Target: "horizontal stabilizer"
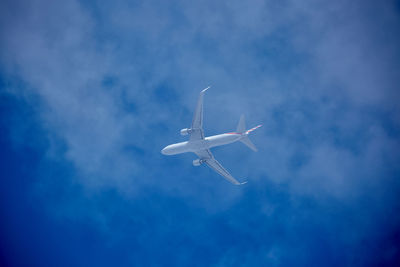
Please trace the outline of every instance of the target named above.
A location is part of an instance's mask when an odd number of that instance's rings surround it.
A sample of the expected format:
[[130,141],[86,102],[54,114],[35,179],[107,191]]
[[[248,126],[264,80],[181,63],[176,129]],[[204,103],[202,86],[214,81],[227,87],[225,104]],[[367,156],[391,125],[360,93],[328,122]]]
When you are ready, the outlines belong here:
[[246,131],[246,134],[248,134],[253,131],[262,126],[263,125],[259,125]]
[[250,140],[247,135],[245,136],[241,139],[239,140],[251,149],[256,152],[257,152],[257,148],[255,146]]

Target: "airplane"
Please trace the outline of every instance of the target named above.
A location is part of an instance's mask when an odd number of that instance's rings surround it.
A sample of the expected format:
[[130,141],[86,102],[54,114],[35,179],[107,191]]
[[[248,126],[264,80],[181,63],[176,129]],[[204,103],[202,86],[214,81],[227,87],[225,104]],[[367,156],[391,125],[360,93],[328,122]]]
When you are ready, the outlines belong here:
[[181,136],[190,135],[189,141],[187,141],[169,145],[162,149],[161,153],[165,155],[173,155],[190,152],[195,153],[199,158],[193,161],[193,166],[200,166],[201,164],[205,164],[230,182],[236,185],[241,185],[247,183],[247,181],[242,183],[235,179],[214,157],[210,150],[210,148],[240,141],[254,151],[258,150],[248,137],[249,133],[262,126],[262,124],[248,130],[246,130],[244,115],[241,115],[236,132],[232,132],[206,137],[204,136],[203,123],[203,99],[204,93],[211,87],[209,86],[201,91],[199,97],[193,118],[191,128],[185,128],[180,131]]

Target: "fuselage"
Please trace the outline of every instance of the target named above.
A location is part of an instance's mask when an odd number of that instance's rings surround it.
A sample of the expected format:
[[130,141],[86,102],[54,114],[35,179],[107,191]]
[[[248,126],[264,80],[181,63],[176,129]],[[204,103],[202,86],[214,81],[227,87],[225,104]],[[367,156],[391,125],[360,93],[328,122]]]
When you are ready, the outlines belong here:
[[194,152],[207,149],[218,146],[229,144],[238,141],[242,138],[242,134],[238,133],[226,133],[207,137],[203,140],[189,141],[182,142],[169,145],[162,149],[161,153],[165,155],[173,155],[190,152]]

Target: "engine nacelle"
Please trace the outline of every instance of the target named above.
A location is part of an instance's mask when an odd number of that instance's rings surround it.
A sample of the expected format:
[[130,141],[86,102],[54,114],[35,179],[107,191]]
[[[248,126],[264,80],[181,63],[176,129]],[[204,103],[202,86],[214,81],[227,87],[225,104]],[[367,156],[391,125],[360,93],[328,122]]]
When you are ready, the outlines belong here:
[[187,128],[182,129],[180,130],[180,134],[183,136],[185,136],[191,133],[191,129]]
[[200,166],[204,161],[200,159],[195,159],[197,160],[193,160],[193,165],[196,166]]

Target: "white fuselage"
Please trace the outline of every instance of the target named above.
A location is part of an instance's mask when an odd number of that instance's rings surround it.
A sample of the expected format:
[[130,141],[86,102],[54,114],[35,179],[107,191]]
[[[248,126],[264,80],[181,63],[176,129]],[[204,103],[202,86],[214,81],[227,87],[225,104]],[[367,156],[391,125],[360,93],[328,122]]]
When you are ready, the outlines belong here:
[[229,144],[238,141],[242,138],[242,134],[238,133],[226,133],[207,137],[203,140],[190,141],[182,142],[174,144],[169,145],[162,149],[161,153],[165,155],[172,155],[190,152],[194,152],[207,149],[218,146]]

